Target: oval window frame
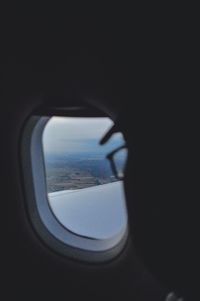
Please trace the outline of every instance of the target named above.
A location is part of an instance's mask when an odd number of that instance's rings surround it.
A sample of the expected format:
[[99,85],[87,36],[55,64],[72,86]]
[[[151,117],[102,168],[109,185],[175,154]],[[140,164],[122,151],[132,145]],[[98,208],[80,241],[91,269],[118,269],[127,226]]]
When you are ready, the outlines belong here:
[[[46,188],[46,181],[44,157],[42,143],[42,135],[46,124],[52,116],[46,116],[34,115],[29,118],[24,127],[21,146],[22,168],[26,202],[28,213],[31,223],[39,236],[45,243],[48,246],[55,251],[65,256],[89,262],[102,262],[110,260],[117,256],[123,249],[127,241],[128,235],[128,216],[126,226],[115,236],[109,239],[100,240],[89,238],[75,234],[63,226],[59,222],[55,217],[50,208]],[[64,118],[68,116],[65,114],[61,114]],[[73,117],[73,113],[69,115]],[[77,109],[75,114],[77,116]]]

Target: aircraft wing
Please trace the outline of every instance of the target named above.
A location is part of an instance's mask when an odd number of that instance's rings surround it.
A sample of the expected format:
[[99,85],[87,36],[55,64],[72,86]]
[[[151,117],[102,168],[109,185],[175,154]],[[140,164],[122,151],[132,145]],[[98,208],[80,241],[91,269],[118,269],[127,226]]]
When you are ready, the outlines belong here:
[[76,190],[67,190],[50,193],[48,194],[50,206],[55,215],[62,225],[74,233],[96,239],[108,239],[120,233],[124,230],[127,225],[127,216],[123,185],[122,181],[115,182]]

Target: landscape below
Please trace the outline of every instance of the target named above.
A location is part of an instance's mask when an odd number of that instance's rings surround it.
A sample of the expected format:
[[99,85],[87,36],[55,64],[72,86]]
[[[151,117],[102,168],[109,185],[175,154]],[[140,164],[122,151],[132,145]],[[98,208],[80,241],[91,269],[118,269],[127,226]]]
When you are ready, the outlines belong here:
[[105,155],[94,153],[95,154],[87,153],[83,154],[79,153],[77,154],[67,154],[62,156],[50,155],[45,157],[46,174],[47,188],[48,193],[64,190],[69,190],[80,189],[100,185],[114,182],[118,181],[112,172],[109,161],[105,157]]

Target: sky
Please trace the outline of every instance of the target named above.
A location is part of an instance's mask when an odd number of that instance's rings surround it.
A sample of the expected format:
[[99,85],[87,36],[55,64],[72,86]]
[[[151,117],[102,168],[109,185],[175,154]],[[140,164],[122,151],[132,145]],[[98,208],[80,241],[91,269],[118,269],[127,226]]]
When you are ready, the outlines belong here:
[[114,148],[123,144],[123,138],[122,134],[118,133],[114,134],[110,140],[103,146],[99,146],[99,141],[108,130],[112,127],[113,123],[111,119],[103,117],[95,118],[61,117],[52,117],[45,127],[43,134],[43,146],[45,154],[56,154],[56,155],[69,153],[92,152],[106,152],[110,151]]

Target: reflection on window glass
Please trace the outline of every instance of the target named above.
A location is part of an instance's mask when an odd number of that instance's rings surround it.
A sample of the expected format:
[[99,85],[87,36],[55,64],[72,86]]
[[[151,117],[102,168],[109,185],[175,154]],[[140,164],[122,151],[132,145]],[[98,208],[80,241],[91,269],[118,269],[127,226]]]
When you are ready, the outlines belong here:
[[124,177],[124,173],[127,159],[127,149],[125,148],[121,149],[118,150],[120,151],[116,151],[113,156],[113,162],[115,166],[116,173],[118,178],[122,178]]
[[[60,223],[70,230],[77,234],[98,239],[107,239],[123,231],[127,224],[127,217],[122,183],[113,173],[109,160],[106,158],[107,154],[124,144],[123,136],[119,133],[114,134],[105,145],[100,145],[99,142],[105,133],[113,126],[113,122],[108,118],[90,118],[54,117],[49,120],[43,132],[43,145],[46,173],[47,192],[50,206]],[[125,158],[123,153],[116,155],[115,162],[119,169],[122,173]]]

